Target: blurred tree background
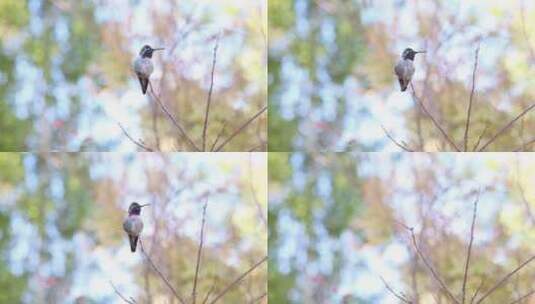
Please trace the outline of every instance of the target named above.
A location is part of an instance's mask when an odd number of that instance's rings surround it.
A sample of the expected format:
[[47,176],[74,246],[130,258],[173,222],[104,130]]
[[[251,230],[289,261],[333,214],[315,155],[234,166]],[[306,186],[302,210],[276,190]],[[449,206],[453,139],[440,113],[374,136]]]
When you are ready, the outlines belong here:
[[[480,191],[471,258],[466,288],[467,302],[480,289],[476,302],[501,279],[535,254],[535,190],[531,186],[535,181],[535,161],[526,154],[464,155],[454,154],[357,154],[269,153],[269,214],[270,218],[269,255],[269,297],[276,303],[402,303],[387,288],[381,278],[395,291],[406,296],[414,303],[451,303],[432,276],[413,246],[410,233],[404,226],[413,227],[420,250],[455,296],[460,299],[474,203]],[[488,296],[482,303],[495,304],[510,303],[532,291],[535,272],[533,260]],[[514,303],[535,303],[535,295]]]
[[[143,209],[142,216],[145,226],[142,236],[144,249],[159,269],[184,298],[190,298],[195,269],[204,201],[208,200],[202,260],[197,291],[199,304],[210,291],[210,302],[228,285],[266,255],[267,233],[266,218],[267,188],[266,157],[260,154],[212,155],[208,158],[202,155],[112,154],[28,154],[0,153],[0,289],[0,303],[124,303],[115,292],[111,284],[127,298],[132,297],[139,303],[178,303],[171,292],[140,251],[131,254],[126,235],[121,226],[131,201],[150,202],[151,206]],[[266,293],[267,267],[262,264],[222,297],[218,303],[248,303]],[[265,297],[256,303],[267,303]]]
[[[152,150],[174,151],[191,149],[152,97],[143,96],[131,65],[144,44],[167,49],[154,55],[155,72],[151,78],[155,93],[193,141],[200,145],[207,101],[211,85],[212,54],[218,36],[219,44],[214,75],[210,114],[206,132],[207,146],[211,147],[219,136],[219,145],[265,106],[267,93],[266,82],[267,9],[263,0],[253,1],[234,0],[218,1],[211,0],[191,1],[164,0],[155,2],[148,0],[133,1],[0,0],[0,139],[0,150],[5,151],[81,151],[134,151],[139,148],[132,141],[139,141]],[[267,117],[263,114],[259,116],[224,146],[224,150],[233,151],[266,150]],[[125,135],[119,123],[132,140]]]
[[[470,99],[476,49],[480,46],[470,127],[468,134],[468,150],[473,150],[479,140],[481,148],[509,122],[523,111],[535,105],[535,29],[535,5],[533,1],[519,0],[511,1],[485,0],[463,1],[459,0],[415,1],[392,0],[382,1],[352,0],[335,1],[315,0],[269,0],[269,117],[270,151],[348,151],[395,151],[401,149],[387,136],[386,131],[397,141],[416,151],[433,151],[452,150],[451,146],[429,118],[420,109],[410,91],[401,93],[393,69],[403,50],[408,47],[427,50],[426,54],[417,56],[415,60],[416,71],[413,80],[416,96],[459,148],[463,146],[468,104]],[[531,110],[484,149],[491,151],[533,150],[534,135],[528,131],[535,127],[535,111]]]

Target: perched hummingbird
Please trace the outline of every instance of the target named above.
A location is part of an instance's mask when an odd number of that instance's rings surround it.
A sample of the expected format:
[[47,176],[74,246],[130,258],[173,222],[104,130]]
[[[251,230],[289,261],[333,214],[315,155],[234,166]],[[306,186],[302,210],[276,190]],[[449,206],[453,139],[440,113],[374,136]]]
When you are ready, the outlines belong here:
[[396,64],[394,71],[398,78],[402,92],[404,92],[407,88],[415,71],[413,63],[414,58],[417,53],[425,53],[425,51],[415,51],[410,48],[406,48],[403,52],[401,57],[402,57],[400,61]]
[[124,220],[123,224],[123,228],[128,235],[130,244],[131,252],[135,252],[136,250],[138,239],[141,232],[143,228],[143,222],[141,218],[140,219],[141,208],[151,204],[147,204],[141,205],[134,201],[129,207],[128,212],[128,217]]
[[146,94],[147,89],[149,82],[149,78],[153,70],[153,65],[151,61],[152,56],[154,51],[163,50],[165,48],[153,48],[148,45],[144,45],[141,50],[138,57],[134,62],[134,70],[138,76],[143,94]]

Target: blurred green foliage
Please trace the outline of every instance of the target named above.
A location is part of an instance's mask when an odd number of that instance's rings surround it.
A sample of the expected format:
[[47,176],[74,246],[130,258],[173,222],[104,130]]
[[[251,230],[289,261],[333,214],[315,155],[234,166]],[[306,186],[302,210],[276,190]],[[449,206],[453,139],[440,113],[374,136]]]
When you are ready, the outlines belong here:
[[[14,269],[12,258],[8,253],[20,240],[15,238],[17,226],[12,223],[12,217],[19,217],[36,228],[38,232],[38,237],[31,240],[32,247],[31,252],[40,258],[39,264],[44,265],[52,262],[54,258],[49,248],[64,241],[71,241],[75,233],[81,226],[91,206],[89,178],[86,159],[72,155],[62,155],[44,154],[40,156],[14,153],[0,153],[0,233],[2,237],[0,241],[0,286],[3,291],[0,295],[0,303],[23,303],[22,298],[28,291],[33,292],[36,300],[46,293],[28,287],[34,270],[28,267]],[[73,270],[72,257],[75,252],[75,248],[63,248],[66,255],[64,280],[68,280]],[[61,194],[52,190],[59,183],[65,185]],[[32,168],[25,167],[24,159],[27,164],[32,163],[36,166]],[[58,235],[49,225],[58,226]],[[36,184],[31,186],[27,182],[35,178]],[[63,159],[62,165],[57,167],[58,159]],[[54,298],[47,298],[46,302],[55,302]],[[77,174],[68,174],[72,171]]]
[[[303,227],[307,238],[306,247],[298,249],[311,265],[317,263],[322,250],[318,245],[322,239],[338,240],[343,232],[351,229],[351,222],[361,209],[362,199],[359,190],[359,180],[357,168],[358,160],[349,154],[312,154],[271,152],[269,156],[269,181],[270,189],[269,222],[269,252],[272,259],[269,268],[269,300],[278,303],[290,303],[289,299],[290,291],[296,287],[298,280],[303,280],[306,272],[295,265],[291,265],[288,273],[282,273],[277,258],[280,248],[285,241],[288,231],[279,229],[283,217],[290,216],[299,226]],[[320,288],[319,297],[327,300],[330,288],[336,288],[342,266],[344,248],[332,248],[333,260],[331,276],[327,285]],[[321,189],[332,189],[325,193]]]
[[[282,117],[281,106],[286,100],[285,94],[288,89],[287,79],[292,79],[293,75],[284,74],[282,68],[282,62],[295,64],[292,73],[304,72],[303,85],[310,86],[315,89],[309,90],[303,89],[298,94],[304,95],[299,101],[303,102],[309,97],[313,107],[321,107],[323,96],[319,89],[343,84],[346,78],[353,73],[356,65],[362,60],[366,49],[364,40],[361,35],[361,24],[359,10],[359,6],[352,1],[340,1],[332,2],[305,0],[301,1],[294,1],[276,0],[269,2],[269,18],[270,40],[268,59],[269,83],[269,150],[283,152],[297,150],[295,139],[300,138],[299,146],[307,145],[314,142],[313,135],[308,132],[318,130],[317,126],[310,124],[303,127],[305,131],[298,132],[301,122],[308,118],[306,113],[298,113],[293,117]],[[340,122],[346,110],[345,102],[339,102],[336,106],[337,117],[328,123],[332,127]],[[334,27],[333,33],[334,37],[332,41],[325,38],[328,26]],[[297,6],[301,6],[302,14],[297,16]],[[310,147],[311,150],[319,147]]]
[[4,31],[10,27],[19,28],[27,25],[29,18],[28,8],[27,5],[27,1],[15,0],[2,0],[0,3],[0,30]]
[[[78,1],[76,5],[58,6],[50,1],[34,2],[34,11],[30,12],[28,0],[2,0],[0,4],[0,61],[1,70],[6,79],[0,83],[0,129],[2,133],[0,144],[0,151],[23,151],[37,149],[36,143],[30,143],[31,139],[40,138],[38,145],[50,150],[52,146],[64,146],[69,139],[64,131],[76,129],[78,118],[82,111],[76,104],[83,92],[70,92],[70,104],[66,117],[62,115],[44,117],[42,109],[37,102],[42,96],[45,101],[45,110],[54,109],[60,105],[59,96],[55,94],[55,89],[76,84],[87,71],[89,65],[98,53],[100,41],[100,27],[94,19],[94,4],[90,1]],[[24,105],[14,97],[24,87],[38,84],[42,79],[44,87],[32,93],[30,105]],[[38,70],[43,79],[28,78],[28,68],[20,68],[21,62],[25,62]],[[60,120],[62,129],[58,130],[50,126]],[[67,29],[66,37],[61,36],[63,29]],[[14,49],[13,44],[22,46]],[[9,52],[5,49],[9,43]],[[27,114],[15,114],[22,112]]]

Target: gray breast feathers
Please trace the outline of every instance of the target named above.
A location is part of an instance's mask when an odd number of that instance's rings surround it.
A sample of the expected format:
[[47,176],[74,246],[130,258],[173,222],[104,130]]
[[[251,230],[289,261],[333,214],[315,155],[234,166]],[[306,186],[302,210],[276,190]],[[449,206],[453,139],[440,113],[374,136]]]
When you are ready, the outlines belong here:
[[124,220],[123,224],[123,228],[129,235],[136,236],[140,234],[143,229],[143,223],[139,216],[129,216]]
[[148,78],[153,71],[153,65],[150,59],[146,58],[137,58],[134,62],[134,70],[138,76]]

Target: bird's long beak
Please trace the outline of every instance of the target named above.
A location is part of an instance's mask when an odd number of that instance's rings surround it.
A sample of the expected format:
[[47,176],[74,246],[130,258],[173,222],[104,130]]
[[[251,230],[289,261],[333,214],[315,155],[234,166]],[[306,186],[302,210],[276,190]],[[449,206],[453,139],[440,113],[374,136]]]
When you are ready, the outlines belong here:
[[145,204],[139,206],[142,207],[148,206],[151,204],[149,203],[150,204]]
[[426,51],[418,51],[415,53],[426,53]]
[[153,48],[153,51],[162,50],[166,49],[164,48]]

